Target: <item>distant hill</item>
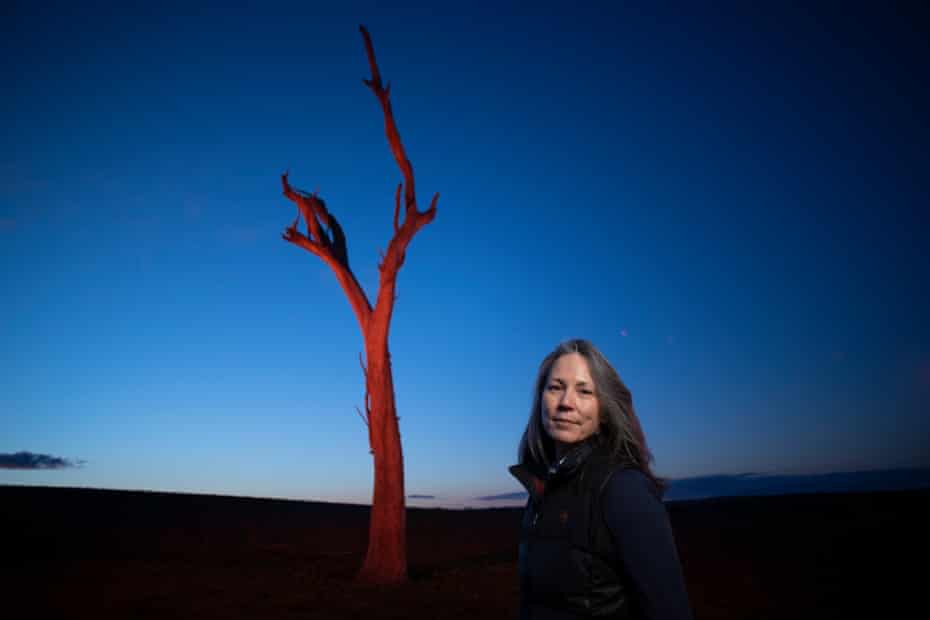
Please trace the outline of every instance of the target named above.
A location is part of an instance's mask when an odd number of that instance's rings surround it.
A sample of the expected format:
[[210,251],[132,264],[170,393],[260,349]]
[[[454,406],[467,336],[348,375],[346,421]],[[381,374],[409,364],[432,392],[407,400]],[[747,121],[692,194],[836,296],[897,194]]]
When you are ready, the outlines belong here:
[[727,496],[750,496],[807,493],[826,493],[888,491],[930,488],[930,468],[893,469],[800,475],[775,475],[751,473],[732,475],[720,475],[673,479],[664,497],[668,501],[697,499]]

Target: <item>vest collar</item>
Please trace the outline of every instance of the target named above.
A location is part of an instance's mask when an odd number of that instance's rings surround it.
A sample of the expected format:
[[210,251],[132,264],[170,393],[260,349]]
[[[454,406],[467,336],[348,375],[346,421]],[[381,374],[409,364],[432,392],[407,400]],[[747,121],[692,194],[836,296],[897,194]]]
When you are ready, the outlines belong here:
[[572,448],[557,461],[553,463],[545,473],[541,476],[525,465],[521,464],[509,467],[509,471],[525,488],[534,504],[540,501],[545,491],[546,484],[555,483],[572,477],[588,459],[595,450],[599,444],[597,436],[592,437]]
[[570,477],[584,464],[596,447],[596,441],[594,436],[573,447],[567,452],[557,461],[551,464],[547,472],[546,477],[546,481],[552,481],[564,479]]

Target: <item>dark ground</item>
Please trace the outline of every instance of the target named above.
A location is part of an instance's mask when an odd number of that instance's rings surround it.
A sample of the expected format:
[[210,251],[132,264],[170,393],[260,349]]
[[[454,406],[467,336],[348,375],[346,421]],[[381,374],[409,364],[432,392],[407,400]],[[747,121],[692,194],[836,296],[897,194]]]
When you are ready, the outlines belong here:
[[[269,618],[336,619],[439,618],[443,620],[515,618],[517,601],[516,541],[521,509],[456,511],[410,508],[408,515],[410,583],[394,588],[365,587],[352,580],[366,547],[368,508],[361,506],[209,496],[35,487],[0,486],[0,527],[2,615],[9,618]],[[696,619],[749,618],[894,618],[911,616],[902,610],[928,589],[930,490],[731,498],[668,503]]]

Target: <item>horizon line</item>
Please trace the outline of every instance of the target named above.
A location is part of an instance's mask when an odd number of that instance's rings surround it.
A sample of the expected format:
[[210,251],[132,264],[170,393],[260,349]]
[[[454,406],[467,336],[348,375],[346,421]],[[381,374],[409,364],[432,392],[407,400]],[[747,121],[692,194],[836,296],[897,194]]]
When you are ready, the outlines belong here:
[[[679,487],[686,496],[663,499],[665,503],[736,497],[743,497],[859,493],[892,492],[911,490],[930,489],[930,466],[915,466],[877,469],[851,470],[804,474],[786,474],[747,472],[735,474],[716,474],[669,479],[669,491],[676,482],[687,484],[684,488]],[[76,485],[60,485],[44,483],[9,483],[0,481],[0,487],[21,488],[47,488],[51,489],[196,496],[251,500],[297,502],[365,507],[371,508],[371,501],[338,500],[284,496],[226,493],[203,491],[173,490]],[[427,494],[411,493],[405,498],[421,505],[405,504],[408,509],[491,510],[520,507],[526,500],[525,490],[500,494],[461,498],[431,494],[432,498],[422,497]],[[699,488],[701,483],[780,483],[784,485],[848,476],[869,476],[874,483],[874,477],[884,474],[916,475],[915,480],[890,479],[886,488],[874,485],[856,488],[856,484],[870,481],[845,479],[846,489],[840,483],[837,489],[823,488],[792,488],[788,486],[754,489],[720,489],[721,493]],[[424,501],[437,505],[422,505]]]

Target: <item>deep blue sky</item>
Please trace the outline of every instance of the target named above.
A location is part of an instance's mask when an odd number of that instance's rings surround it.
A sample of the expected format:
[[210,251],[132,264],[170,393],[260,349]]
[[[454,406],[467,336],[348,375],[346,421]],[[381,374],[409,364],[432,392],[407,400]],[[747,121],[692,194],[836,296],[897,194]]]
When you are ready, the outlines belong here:
[[438,217],[414,238],[399,278],[391,344],[409,493],[438,497],[411,505],[457,505],[519,489],[506,472],[527,416],[539,360],[563,338],[588,337],[606,353],[630,387],[661,474],[675,478],[748,472],[797,473],[930,465],[930,300],[930,180],[927,16],[906,8],[757,8],[752,3],[646,6],[622,3],[501,6],[498,1],[437,10],[411,4],[388,10],[379,3],[245,3],[247,8],[121,3],[90,8],[32,2],[2,9],[3,128],[0,155],[0,452],[28,451],[87,462],[82,467],[49,471],[0,470],[0,483],[73,485],[368,502],[372,477],[366,430],[354,410],[362,401],[361,334],[335,278],[319,259],[279,239],[296,210],[281,194],[279,174],[289,168],[294,186],[318,190],[347,233],[351,264],[372,301],[376,295],[378,255],[390,239],[394,189],[402,177],[389,153],[377,100],[360,80],[370,76],[358,24],[369,27],[415,176],[421,208],[439,191]]

